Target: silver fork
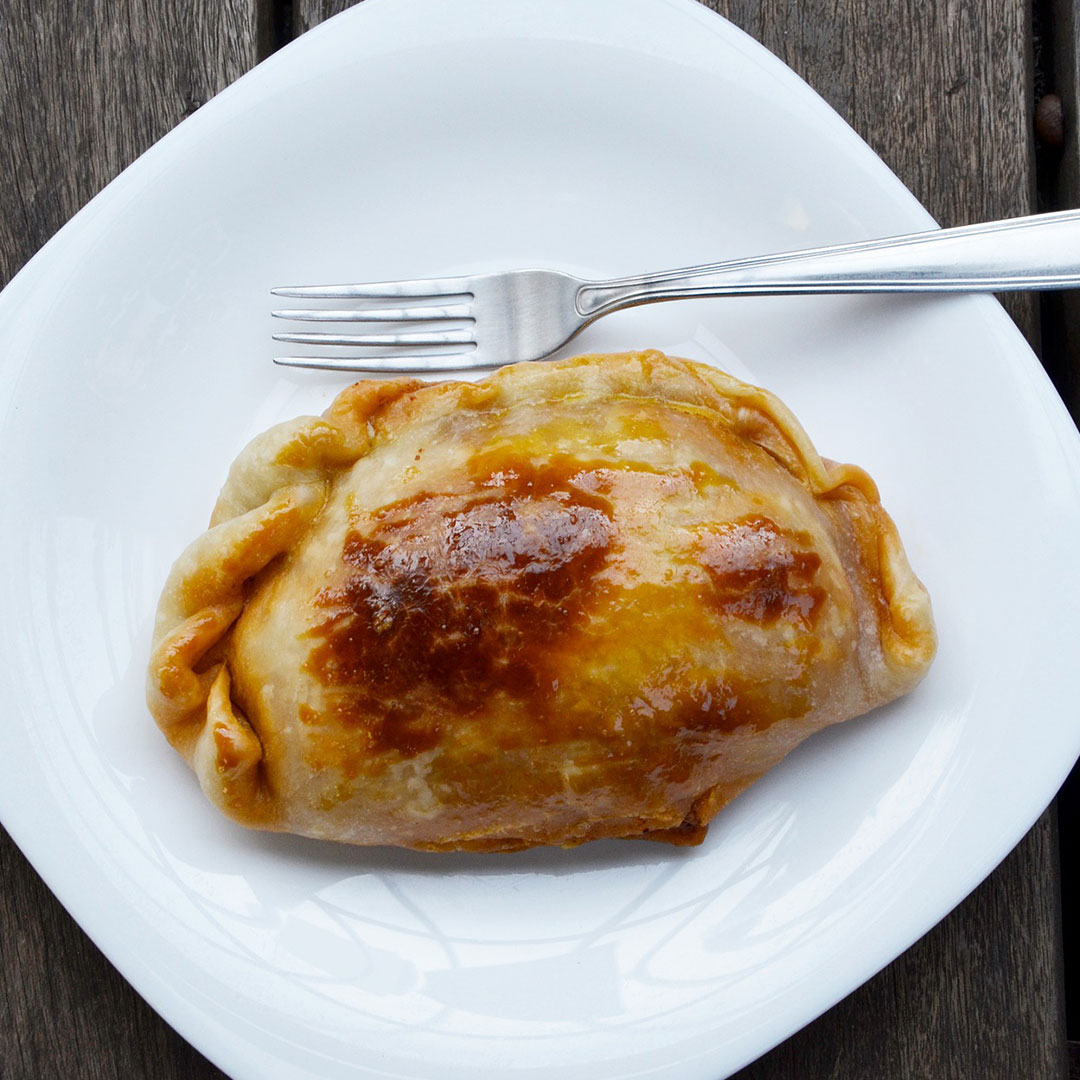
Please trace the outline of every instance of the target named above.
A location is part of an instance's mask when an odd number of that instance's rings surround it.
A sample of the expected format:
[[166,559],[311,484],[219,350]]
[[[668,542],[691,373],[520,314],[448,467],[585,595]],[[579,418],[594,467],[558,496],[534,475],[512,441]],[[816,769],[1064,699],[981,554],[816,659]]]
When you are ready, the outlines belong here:
[[856,243],[749,258],[607,281],[588,281],[554,270],[526,269],[476,275],[327,286],[273,288],[274,295],[322,301],[352,301],[355,306],[274,310],[275,318],[321,323],[388,324],[392,331],[352,333],[307,330],[274,334],[275,341],[334,348],[347,347],[364,350],[360,355],[276,356],[278,365],[358,371],[423,372],[483,369],[548,357],[595,319],[624,307],[667,300],[734,295],[836,293],[965,292],[1061,289],[1080,285],[1080,209]]

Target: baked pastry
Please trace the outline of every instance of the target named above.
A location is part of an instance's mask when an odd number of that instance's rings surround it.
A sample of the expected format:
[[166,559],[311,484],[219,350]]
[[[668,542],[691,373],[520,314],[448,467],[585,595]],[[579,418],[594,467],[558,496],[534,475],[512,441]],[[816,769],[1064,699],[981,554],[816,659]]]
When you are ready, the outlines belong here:
[[866,472],[823,461],[779,399],[707,366],[644,352],[508,366],[480,382],[361,381],[343,391],[323,417],[292,420],[253,440],[233,465],[206,532],[176,561],[159,604],[149,676],[149,708],[174,747],[191,763],[207,796],[227,815],[247,825],[354,843],[492,851],[640,835],[682,843],[698,842],[717,811],[809,735],[911,691],[926,672],[936,647],[930,605]]

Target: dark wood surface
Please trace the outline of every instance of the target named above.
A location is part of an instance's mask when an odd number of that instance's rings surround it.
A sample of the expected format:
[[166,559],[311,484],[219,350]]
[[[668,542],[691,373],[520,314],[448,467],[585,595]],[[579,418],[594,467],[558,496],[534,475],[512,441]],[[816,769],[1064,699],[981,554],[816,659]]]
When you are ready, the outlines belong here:
[[[1080,115],[1080,21],[1075,4],[1062,2],[1051,6],[1045,29],[1045,42],[1040,51],[1047,72],[1046,85],[1040,87],[1040,105],[1044,106],[1040,155],[1045,181],[1042,186],[1046,210],[1080,207],[1080,143],[1077,120]],[[1052,338],[1052,351],[1048,367],[1074,419],[1080,421],[1080,333],[1069,331],[1080,326],[1080,290],[1047,297],[1047,329]]]
[[[137,154],[275,45],[350,5],[344,0],[16,0],[0,0],[0,282],[4,282],[73,212]],[[1019,0],[707,0],[802,74],[871,144],[944,225],[1027,212],[1036,200],[1031,5]],[[828,1080],[972,1078],[1028,1080],[1066,1076],[1056,830],[1048,813],[1003,864],[968,900],[896,962],[809,1027],[739,1074],[741,1080]],[[6,835],[0,842],[0,929],[4,969],[0,986],[0,1078],[181,1078],[200,1080],[224,1075],[181,1040],[139,999],[54,900]],[[1046,50],[1057,59],[1063,88],[1075,80],[1075,43],[1063,0]],[[1039,306],[1032,297],[1016,297],[1008,308],[1033,343],[1039,345]],[[1064,177],[1080,175],[1072,130],[1051,165]],[[1076,179],[1062,182],[1057,198],[1077,197]],[[1066,386],[1070,362],[1059,350],[1055,362]],[[1075,85],[1065,96],[1065,116],[1076,115]]]
[[190,113],[257,63],[264,37],[267,8],[258,0],[0,0],[0,282],[6,283],[20,267],[76,211],[134,159]]
[[[1037,81],[1037,126],[1042,200],[1045,209],[1080,208],[1080,16],[1074,3],[1060,2],[1049,7],[1040,26],[1038,47],[1045,77]],[[1075,421],[1080,422],[1080,290],[1046,296],[1044,306],[1048,368]],[[1080,863],[1080,769],[1077,765],[1065,785],[1060,799],[1062,836],[1061,864],[1074,870],[1062,878],[1062,909],[1070,914],[1080,910],[1080,883],[1074,868]],[[1074,917],[1064,923],[1064,950],[1068,1012],[1070,1080],[1080,1080],[1080,925]]]

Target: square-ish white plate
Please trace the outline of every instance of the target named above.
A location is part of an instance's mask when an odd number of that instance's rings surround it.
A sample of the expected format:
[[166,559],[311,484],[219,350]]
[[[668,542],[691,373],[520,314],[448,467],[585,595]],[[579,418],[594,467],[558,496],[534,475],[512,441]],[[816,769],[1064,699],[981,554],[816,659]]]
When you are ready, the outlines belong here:
[[931,227],[926,213],[856,136],[792,73],[728,24],[687,0],[371,0],[279,53],[186,121],[93,201],[22,272],[0,299],[0,442],[4,493],[0,593],[0,806],[5,824],[70,911],[144,996],[197,1047],[239,1079],[369,1077],[715,1078],[755,1057],[849,992],[939,920],[1006,854],[1052,797],[1080,748],[1072,667],[1080,651],[1078,437],[1021,336],[992,299],[743,299],[659,305],[605,318],[574,342],[575,352],[652,346],[720,364],[781,394],[826,455],[863,464],[876,478],[934,600],[942,649],[927,682],[905,701],[815,738],[720,815],[703,847],[688,852],[633,842],[485,857],[352,849],[242,831],[217,816],[148,718],[141,697],[152,613],[171,559],[202,529],[227,465],[249,437],[282,418],[323,409],[347,378],[273,368],[267,291],[272,284],[451,273],[532,264],[608,276]]

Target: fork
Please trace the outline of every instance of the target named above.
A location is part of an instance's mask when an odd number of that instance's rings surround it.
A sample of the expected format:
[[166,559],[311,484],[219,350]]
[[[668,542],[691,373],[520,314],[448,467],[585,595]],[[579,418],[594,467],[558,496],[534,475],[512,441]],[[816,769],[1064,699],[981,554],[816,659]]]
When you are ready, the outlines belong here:
[[550,269],[523,269],[475,275],[324,286],[281,287],[271,290],[274,295],[314,301],[351,301],[353,306],[293,308],[272,311],[280,319],[328,324],[354,323],[391,331],[350,333],[306,330],[274,334],[275,341],[333,348],[363,349],[361,355],[276,356],[275,363],[291,366],[355,371],[418,372],[475,370],[548,357],[594,320],[619,309],[657,301],[735,295],[845,293],[970,292],[1062,289],[1080,285],[1080,210],[1069,210],[949,229],[729,261],[607,281],[590,281]]

